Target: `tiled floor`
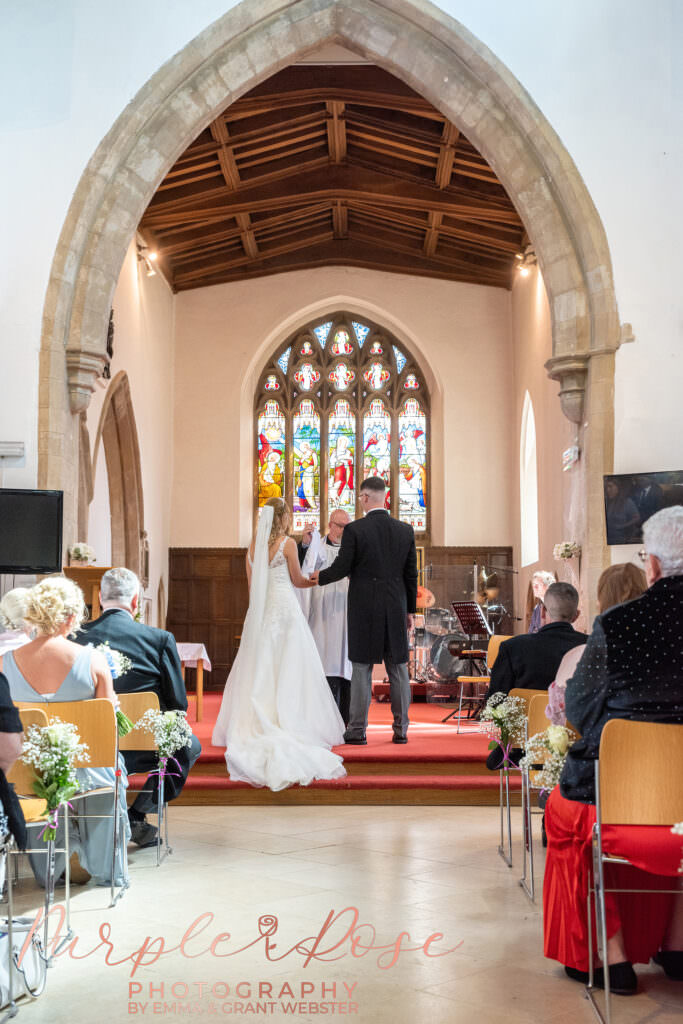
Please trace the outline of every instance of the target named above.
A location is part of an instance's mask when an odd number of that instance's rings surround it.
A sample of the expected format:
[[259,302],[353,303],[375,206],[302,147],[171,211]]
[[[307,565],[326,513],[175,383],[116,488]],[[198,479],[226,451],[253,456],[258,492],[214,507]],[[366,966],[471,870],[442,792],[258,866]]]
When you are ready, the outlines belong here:
[[[338,1017],[375,1024],[581,1024],[595,1020],[580,986],[566,979],[560,968],[542,957],[540,906],[530,904],[518,885],[519,849],[511,871],[496,854],[496,808],[345,807],[221,808],[183,807],[171,810],[173,855],[157,870],[153,852],[131,848],[131,889],[115,909],[107,909],[107,891],[90,885],[76,891],[72,904],[78,956],[95,949],[99,927],[109,921],[113,951],[100,948],[80,962],[64,954],[49,972],[47,992],[34,1003],[21,1005],[19,1020],[61,1024],[96,1021],[217,1019],[322,1021]],[[615,999],[617,1023],[675,1024],[683,1019],[683,985],[668,981],[658,969],[639,967],[641,995]],[[154,962],[136,969],[130,958],[148,936],[176,948],[191,923],[206,912],[215,915],[201,934]],[[352,910],[331,928],[317,946],[321,959],[304,966],[305,956],[329,913],[351,907],[358,909],[355,953],[347,933]],[[427,950],[433,955],[458,946],[448,955],[427,957],[423,951],[403,951],[394,967],[387,966],[400,933],[411,933],[402,943],[417,947],[436,931],[444,935]],[[38,906],[39,891],[22,879],[18,910]],[[269,958],[258,925],[265,917],[278,918]],[[232,936],[214,944],[213,939],[227,931]],[[392,953],[367,947],[392,946]]]

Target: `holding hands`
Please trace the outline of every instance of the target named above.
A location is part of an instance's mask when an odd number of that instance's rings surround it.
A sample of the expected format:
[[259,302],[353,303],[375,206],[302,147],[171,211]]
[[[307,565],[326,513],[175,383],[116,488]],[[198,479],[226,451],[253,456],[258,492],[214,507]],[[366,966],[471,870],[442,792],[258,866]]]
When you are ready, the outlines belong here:
[[310,585],[313,586],[319,585],[318,584],[319,571],[315,571],[309,575],[309,579]]

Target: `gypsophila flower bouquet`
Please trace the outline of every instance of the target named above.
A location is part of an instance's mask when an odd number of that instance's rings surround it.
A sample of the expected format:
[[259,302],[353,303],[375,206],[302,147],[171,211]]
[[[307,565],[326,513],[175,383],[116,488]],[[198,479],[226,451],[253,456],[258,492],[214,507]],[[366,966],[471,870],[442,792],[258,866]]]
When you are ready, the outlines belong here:
[[[128,672],[132,666],[132,660],[119,651],[111,648],[108,641],[98,644],[95,649],[101,652],[105,657],[113,679],[117,679]],[[134,727],[133,723],[127,715],[118,707],[116,713],[118,735],[121,737],[128,735]]]
[[148,710],[139,720],[136,724],[136,728],[141,728],[152,733],[158,748],[159,764],[159,770],[149,774],[159,774],[160,786],[166,774],[176,774],[168,771],[168,762],[172,760],[179,769],[181,767],[173,756],[178,750],[191,745],[192,737],[192,731],[186,719],[186,711],[172,711]]
[[516,767],[509,759],[509,753],[512,746],[521,744],[527,712],[525,701],[518,697],[514,697],[501,693],[494,693],[488,700],[480,716],[480,730],[492,737],[488,749],[493,750],[496,746],[500,746],[503,752],[503,768]]
[[524,755],[519,766],[533,772],[533,776],[530,776],[530,786],[549,792],[559,783],[569,748],[577,737],[564,726],[551,724],[546,730],[531,737],[527,741]]
[[34,767],[37,776],[33,783],[33,788],[36,795],[48,804],[43,814],[48,819],[42,835],[44,842],[55,839],[58,822],[59,807],[66,803],[80,789],[75,770],[75,761],[89,761],[88,745],[80,742],[80,737],[75,725],[54,718],[47,726],[29,726],[21,757],[24,762]]
[[70,559],[81,562],[92,562],[96,561],[94,549],[84,542],[79,541],[73,545],[69,550]]
[[565,541],[554,546],[553,551],[553,556],[556,561],[561,561],[581,557],[581,546],[575,542]]

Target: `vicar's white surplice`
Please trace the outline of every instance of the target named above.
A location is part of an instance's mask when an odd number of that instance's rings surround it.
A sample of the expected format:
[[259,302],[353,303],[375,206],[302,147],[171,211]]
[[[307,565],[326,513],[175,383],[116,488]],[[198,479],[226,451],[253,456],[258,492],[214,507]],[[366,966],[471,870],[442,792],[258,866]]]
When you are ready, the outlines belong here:
[[[352,667],[348,658],[347,613],[348,577],[335,583],[297,592],[304,595],[304,609],[320,655],[326,675],[351,679]],[[302,572],[307,575],[314,571],[329,567],[337,557],[340,547],[322,539],[315,530],[302,567]]]

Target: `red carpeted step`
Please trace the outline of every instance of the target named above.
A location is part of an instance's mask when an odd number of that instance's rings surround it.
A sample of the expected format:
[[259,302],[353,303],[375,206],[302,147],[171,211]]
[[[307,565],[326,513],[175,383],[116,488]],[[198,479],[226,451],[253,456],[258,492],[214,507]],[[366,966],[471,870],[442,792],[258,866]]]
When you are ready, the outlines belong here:
[[[332,780],[315,780],[307,787],[295,787],[310,789],[413,789],[418,788],[456,790],[498,790],[499,782],[497,772],[490,776],[452,775],[354,775]],[[256,788],[242,782],[233,782],[226,776],[198,776],[190,774],[185,786],[185,790],[229,790],[238,789],[247,790]],[[520,788],[520,777],[511,777],[510,786],[514,791]],[[140,785],[144,780],[143,776],[131,776],[131,785]]]

